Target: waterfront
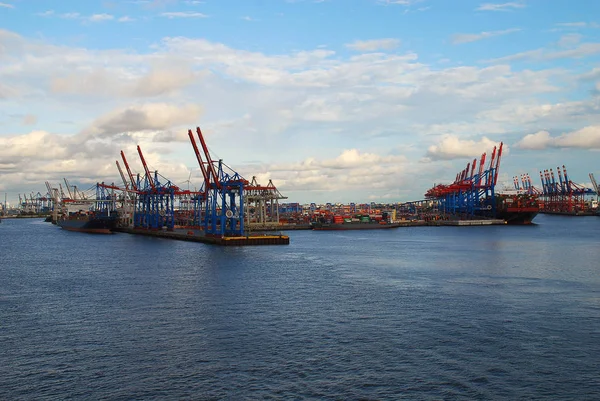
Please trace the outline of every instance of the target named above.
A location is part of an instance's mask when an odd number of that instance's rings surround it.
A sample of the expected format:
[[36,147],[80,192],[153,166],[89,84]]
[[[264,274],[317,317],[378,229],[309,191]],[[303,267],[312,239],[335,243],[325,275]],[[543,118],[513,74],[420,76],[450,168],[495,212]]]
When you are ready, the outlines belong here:
[[0,398],[5,399],[280,399],[536,399],[595,399],[600,390],[600,278],[598,274],[600,219],[592,217],[541,216],[529,227],[415,227],[363,232],[290,232],[290,246],[231,248],[121,234],[101,236],[67,232],[40,220],[4,220],[0,229],[0,338],[4,351],[0,359]]

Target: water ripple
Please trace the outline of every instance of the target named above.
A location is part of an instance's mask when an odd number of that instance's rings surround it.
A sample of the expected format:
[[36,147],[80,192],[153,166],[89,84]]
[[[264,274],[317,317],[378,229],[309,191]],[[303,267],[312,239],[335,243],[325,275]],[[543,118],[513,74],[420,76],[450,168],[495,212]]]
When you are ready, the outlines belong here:
[[293,400],[504,399],[593,400],[600,392],[600,277],[597,273],[599,221],[595,218],[565,219],[540,216],[536,227],[418,228],[355,233],[293,232],[290,247],[220,248],[119,234],[100,237],[70,233],[37,221],[5,220],[0,226],[0,344],[0,399],[78,399],[145,400],[184,399],[223,400],[289,399]]

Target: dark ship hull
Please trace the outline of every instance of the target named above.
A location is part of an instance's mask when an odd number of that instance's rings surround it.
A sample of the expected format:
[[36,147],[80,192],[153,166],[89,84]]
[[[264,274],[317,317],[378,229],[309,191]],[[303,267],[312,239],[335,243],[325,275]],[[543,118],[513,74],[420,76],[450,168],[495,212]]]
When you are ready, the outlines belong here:
[[58,220],[57,225],[66,230],[70,231],[90,233],[107,234],[112,233],[112,230],[116,228],[117,219],[116,216],[104,216],[100,217],[86,216],[70,216],[64,219]]
[[527,209],[525,208],[514,210],[509,210],[511,209],[497,211],[496,218],[505,220],[507,224],[518,225],[525,225],[532,224],[532,220],[538,215],[540,209],[534,208]]

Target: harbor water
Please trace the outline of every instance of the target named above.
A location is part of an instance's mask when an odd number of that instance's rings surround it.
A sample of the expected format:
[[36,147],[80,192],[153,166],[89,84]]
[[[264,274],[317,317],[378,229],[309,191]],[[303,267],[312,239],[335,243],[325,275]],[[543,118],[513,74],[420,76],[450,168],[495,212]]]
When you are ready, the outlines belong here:
[[296,399],[300,400],[499,399],[596,400],[600,393],[600,218],[539,215],[534,226],[420,227],[367,231],[293,231],[289,246],[225,247],[124,234],[98,235],[69,232],[38,219],[6,219],[0,225],[0,400],[159,400],[172,399],[225,400]]

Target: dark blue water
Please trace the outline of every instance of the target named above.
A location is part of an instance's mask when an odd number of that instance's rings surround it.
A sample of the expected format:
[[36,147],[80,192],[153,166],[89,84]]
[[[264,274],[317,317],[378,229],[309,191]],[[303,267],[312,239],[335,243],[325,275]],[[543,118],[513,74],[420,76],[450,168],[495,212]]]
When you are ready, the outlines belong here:
[[470,399],[502,399],[597,400],[600,392],[600,218],[537,216],[537,226],[404,228],[366,232],[290,232],[290,246],[226,248],[121,234],[102,236],[67,232],[39,220],[4,220],[0,225],[0,400],[78,399],[144,400],[185,399],[303,399],[326,400]]

